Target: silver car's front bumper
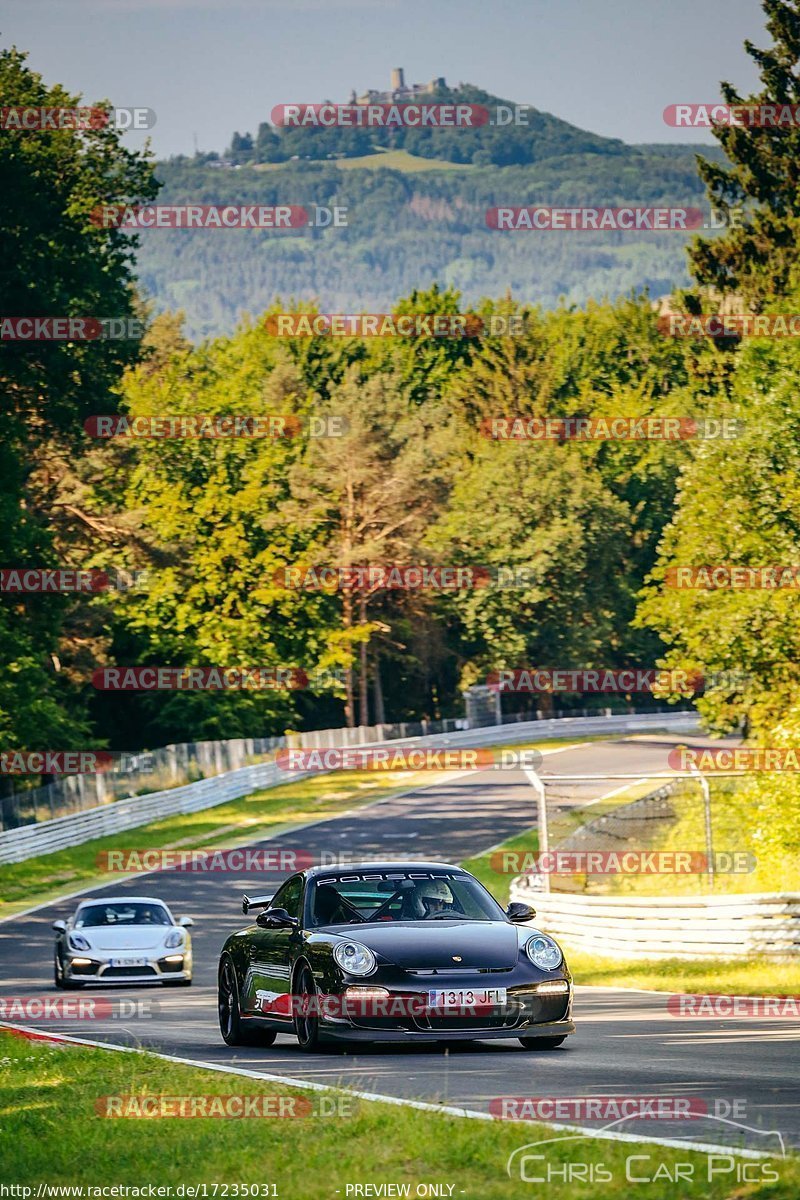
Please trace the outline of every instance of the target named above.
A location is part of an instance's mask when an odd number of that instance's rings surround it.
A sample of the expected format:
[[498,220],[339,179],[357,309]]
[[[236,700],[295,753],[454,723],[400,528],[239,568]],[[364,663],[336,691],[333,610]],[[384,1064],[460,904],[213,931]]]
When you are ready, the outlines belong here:
[[[141,955],[110,954],[102,958],[95,952],[83,954],[77,951],[68,952],[63,959],[64,979],[71,982],[88,984],[131,983],[147,983],[192,980],[192,953],[189,949],[182,951],[166,951],[157,957]],[[137,959],[136,965],[126,964],[126,959]],[[139,961],[146,958],[146,962]]]

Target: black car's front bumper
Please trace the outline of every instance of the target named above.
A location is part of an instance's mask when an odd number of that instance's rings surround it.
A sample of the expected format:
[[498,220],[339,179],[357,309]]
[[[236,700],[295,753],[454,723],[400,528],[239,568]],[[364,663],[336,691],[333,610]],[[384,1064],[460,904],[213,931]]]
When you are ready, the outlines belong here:
[[365,1042],[392,1042],[427,1043],[445,1041],[480,1040],[492,1040],[524,1037],[561,1038],[575,1032],[575,1026],[573,1020],[565,1018],[561,1020],[527,1025],[514,1029],[504,1027],[498,1028],[462,1028],[450,1027],[445,1030],[367,1028],[341,1024],[334,1025],[320,1024],[320,1034],[324,1039]]
[[[335,1017],[323,1004],[320,1014],[319,1031],[322,1036],[340,1040],[379,1041],[429,1041],[495,1038],[543,1037],[561,1038],[575,1031],[571,1018],[572,988],[564,993],[538,995],[535,983],[507,988],[507,1001],[492,1008],[436,1010],[427,1005],[428,991],[418,988],[388,987],[388,999],[378,1003],[378,1011],[365,1010],[357,1005],[337,1008]],[[361,989],[348,987],[347,993],[351,994]]]

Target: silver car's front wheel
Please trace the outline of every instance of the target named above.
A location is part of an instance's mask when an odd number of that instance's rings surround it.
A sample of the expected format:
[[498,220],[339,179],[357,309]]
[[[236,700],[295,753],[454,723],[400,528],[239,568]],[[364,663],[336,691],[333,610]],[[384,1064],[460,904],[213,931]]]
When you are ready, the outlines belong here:
[[76,981],[68,977],[65,971],[63,963],[57,950],[54,955],[54,982],[56,987],[60,989],[76,990],[84,986],[83,982]]

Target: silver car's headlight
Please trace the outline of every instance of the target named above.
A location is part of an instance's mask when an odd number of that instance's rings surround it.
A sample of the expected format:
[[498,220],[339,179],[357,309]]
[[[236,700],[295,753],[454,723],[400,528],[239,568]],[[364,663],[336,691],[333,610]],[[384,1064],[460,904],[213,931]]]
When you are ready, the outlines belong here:
[[86,938],[79,934],[75,933],[70,933],[68,941],[71,949],[82,951],[88,951],[92,949],[90,942]]
[[376,958],[369,948],[359,943],[347,941],[336,945],[333,952],[335,961],[346,973],[357,976],[368,975],[376,969]]
[[164,947],[172,949],[183,945],[184,940],[183,931],[176,929],[167,934],[164,943]]
[[525,950],[529,959],[537,966],[545,970],[552,970],[560,966],[563,960],[562,952],[556,942],[546,934],[537,934],[525,943]]

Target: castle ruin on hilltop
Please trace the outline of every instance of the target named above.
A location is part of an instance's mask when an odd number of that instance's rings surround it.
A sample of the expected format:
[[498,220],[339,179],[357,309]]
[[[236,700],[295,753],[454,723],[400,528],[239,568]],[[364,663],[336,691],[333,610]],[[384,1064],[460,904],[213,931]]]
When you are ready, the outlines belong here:
[[435,78],[424,84],[406,85],[404,75],[404,67],[392,68],[390,80],[391,85],[389,91],[368,90],[358,96],[354,88],[351,92],[350,99],[350,104],[389,103],[395,103],[413,100],[421,96],[430,94],[441,88],[446,87],[446,82],[444,77]]

